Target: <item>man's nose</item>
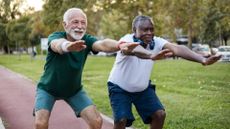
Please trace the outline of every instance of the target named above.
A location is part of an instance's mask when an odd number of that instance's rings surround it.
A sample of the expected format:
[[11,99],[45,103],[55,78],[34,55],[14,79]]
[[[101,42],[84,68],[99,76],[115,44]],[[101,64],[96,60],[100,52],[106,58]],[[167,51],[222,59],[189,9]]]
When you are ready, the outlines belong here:
[[81,23],[79,23],[79,28],[82,28],[83,26],[83,24]]
[[75,24],[74,27],[77,28],[81,29],[85,26],[81,23],[77,23],[79,24]]
[[146,31],[146,34],[153,34],[153,33],[150,29]]

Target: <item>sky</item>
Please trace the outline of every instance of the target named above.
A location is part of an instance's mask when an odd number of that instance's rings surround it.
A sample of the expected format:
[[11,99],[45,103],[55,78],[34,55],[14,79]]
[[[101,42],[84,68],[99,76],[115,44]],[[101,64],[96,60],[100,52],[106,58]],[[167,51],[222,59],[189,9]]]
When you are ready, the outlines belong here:
[[24,0],[26,1],[26,5],[28,5],[35,8],[35,11],[41,10],[42,8],[42,6],[44,2],[41,0]]

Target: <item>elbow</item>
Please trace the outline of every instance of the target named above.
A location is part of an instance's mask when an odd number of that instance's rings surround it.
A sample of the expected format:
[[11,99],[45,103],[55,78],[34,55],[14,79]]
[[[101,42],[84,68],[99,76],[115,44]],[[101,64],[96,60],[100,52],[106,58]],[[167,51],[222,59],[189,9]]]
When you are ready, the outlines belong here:
[[185,47],[187,46],[181,45],[177,45],[175,46],[171,49],[171,50],[174,56],[178,56],[181,57],[183,53],[181,52],[189,48]]
[[52,42],[51,41],[50,46],[51,50],[55,52],[57,52],[57,47],[58,49],[57,45],[58,44],[56,44]]
[[100,50],[99,48],[100,51],[109,52],[115,52],[119,50],[118,46],[118,42],[116,40],[108,39],[104,39],[100,41],[99,46]]

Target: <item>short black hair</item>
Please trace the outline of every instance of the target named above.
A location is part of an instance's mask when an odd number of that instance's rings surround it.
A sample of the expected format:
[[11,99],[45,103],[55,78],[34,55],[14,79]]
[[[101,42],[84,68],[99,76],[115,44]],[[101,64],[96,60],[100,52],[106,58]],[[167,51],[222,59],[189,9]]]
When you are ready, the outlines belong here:
[[140,16],[136,16],[133,21],[132,24],[132,31],[135,32],[139,22],[141,21],[148,20],[154,25],[154,23],[151,17],[143,15],[138,15]]

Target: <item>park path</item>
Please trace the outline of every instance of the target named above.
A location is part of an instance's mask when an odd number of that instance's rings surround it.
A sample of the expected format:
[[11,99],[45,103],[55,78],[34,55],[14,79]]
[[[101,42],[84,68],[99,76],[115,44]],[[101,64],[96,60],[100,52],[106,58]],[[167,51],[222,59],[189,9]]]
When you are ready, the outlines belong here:
[[[2,119],[6,129],[33,129],[34,117],[33,118],[32,113],[34,102],[36,84],[27,78],[19,74],[13,72],[1,66],[0,67],[0,118]],[[76,118],[73,111],[72,110],[64,101],[57,101],[54,106],[53,110],[51,114],[49,125],[49,129],[87,129],[87,125],[86,124],[81,118]],[[103,125],[102,129],[112,129],[113,127],[113,123],[112,125],[111,119],[103,115]]]

